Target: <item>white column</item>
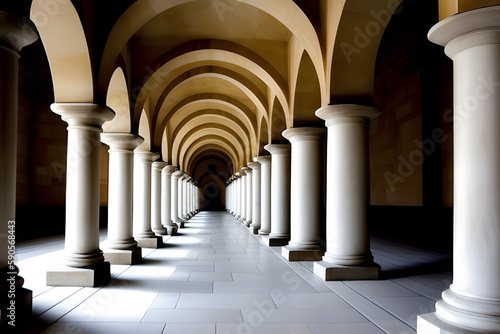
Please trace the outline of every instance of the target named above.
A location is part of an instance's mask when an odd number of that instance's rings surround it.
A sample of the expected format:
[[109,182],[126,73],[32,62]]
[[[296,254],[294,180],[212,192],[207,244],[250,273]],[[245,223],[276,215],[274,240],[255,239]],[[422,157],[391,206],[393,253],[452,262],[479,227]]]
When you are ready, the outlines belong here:
[[187,214],[188,212],[187,208],[188,206],[188,183],[190,179],[189,175],[186,175],[182,182],[183,191],[182,202],[182,218],[186,220],[190,219],[189,218]]
[[179,175],[178,180],[178,221],[182,222],[182,228],[185,221],[183,217],[183,180],[188,176],[183,172]]
[[[16,204],[17,147],[18,119],[18,69],[20,52],[23,47],[35,42],[38,38],[35,32],[25,23],[20,19],[10,14],[0,11],[0,123],[0,205],[0,276],[2,280],[0,284],[0,313],[7,315],[9,311],[5,310],[11,301],[15,301],[19,320],[23,314],[31,317],[32,307],[32,291],[22,288],[24,279],[18,275],[19,271],[13,255],[8,252],[15,240],[15,231],[22,226],[16,226],[15,218]],[[10,282],[5,278],[15,276],[16,293],[14,299],[5,292],[10,290]]]
[[253,207],[252,206],[252,188],[253,172],[251,168],[245,166],[246,170],[246,180],[245,178],[246,186],[246,190],[245,194],[246,199],[245,203],[246,209],[246,216],[244,222],[244,223],[248,228],[252,223],[252,218],[253,220],[252,211]]
[[146,151],[140,151],[134,150],[134,185],[133,208],[133,214],[134,236],[138,242],[139,246],[147,248],[156,248],[162,246],[161,237],[157,238],[155,234],[151,229],[151,168],[153,161],[159,158],[159,154]]
[[464,333],[466,328],[471,331],[485,333],[500,333],[500,153],[499,149],[500,139],[500,6],[492,6],[455,15],[436,24],[429,32],[429,38],[432,42],[445,46],[445,52],[453,60],[454,68],[454,232],[453,281],[448,290],[443,292],[442,299],[436,303],[436,313],[418,317],[418,333]]
[[[349,279],[378,279],[379,268],[373,261],[373,256],[371,255],[367,222],[367,214],[370,196],[369,181],[369,155],[368,144],[370,120],[378,116],[379,112],[378,108],[351,104],[325,106],[315,113],[320,118],[326,120],[326,125],[328,129],[327,156],[327,192],[326,196],[327,206],[326,212],[327,226],[327,249],[322,262],[315,263],[314,269],[316,274],[326,280]],[[351,266],[347,270],[339,266]]]
[[179,204],[178,206],[179,200],[179,178],[184,174],[182,171],[178,170],[174,172],[173,172],[172,176],[171,185],[171,200],[172,198],[171,207],[171,218],[172,222],[179,226],[179,228],[182,228],[184,223],[180,218],[179,215]]
[[[62,120],[68,123],[67,167],[66,196],[65,265],[70,267],[81,268],[96,268],[94,278],[80,284],[86,286],[99,284],[95,281],[106,282],[109,278],[109,262],[104,262],[103,253],[99,247],[99,200],[100,178],[100,137],[103,122],[111,120],[114,116],[114,112],[109,109],[91,103],[55,103],[51,105],[52,111],[61,116]],[[64,273],[54,271],[47,273],[47,285],[72,285],[69,279],[64,277]],[[102,279],[96,279],[99,275]]]
[[249,227],[253,234],[257,234],[261,226],[261,164],[257,162],[249,162],[248,165],[252,170],[252,222]]
[[[125,133],[101,133],[101,141],[109,147],[108,208],[108,218],[107,239],[103,246],[105,258],[113,264],[130,264],[135,263],[136,258],[133,253],[123,252],[124,263],[121,263],[121,256],[110,250],[131,251],[137,249],[137,243],[133,236],[133,223],[132,216],[133,212],[132,207],[133,203],[132,199],[133,189],[133,151],[145,140],[141,137],[136,135]],[[137,256],[140,257],[140,251]]]
[[234,215],[237,219],[241,214],[241,210],[240,212],[241,204],[241,186],[240,188],[241,182],[240,184],[241,178],[241,174],[240,172],[236,172],[235,175],[236,178],[235,183],[235,213]]
[[158,161],[152,162],[151,173],[151,228],[154,233],[158,236],[167,235],[167,229],[162,225],[161,216],[161,202],[162,204],[161,196],[162,192],[161,191],[162,171],[168,164],[164,162]]
[[261,164],[261,227],[259,230],[259,235],[268,235],[271,231],[271,164],[272,166],[270,154],[269,156],[259,156],[254,159]]
[[161,219],[162,225],[166,228],[169,235],[174,235],[177,233],[178,227],[172,220],[172,208],[174,204],[174,201],[172,197],[172,174],[177,170],[175,166],[167,165],[162,170],[162,175],[161,202]]
[[283,136],[291,142],[291,239],[288,245],[283,247],[282,255],[290,261],[319,261],[324,253],[319,245],[321,216],[323,197],[322,187],[323,175],[323,143],[326,132],[324,128],[291,128],[283,132]]
[[246,188],[247,182],[246,184],[247,174],[247,168],[243,166],[240,170],[240,176],[241,174],[240,183],[240,214],[239,219],[242,223],[245,221],[246,217],[246,201],[247,197]]
[[290,236],[290,144],[271,144],[264,147],[272,155],[271,176],[271,232],[269,235],[269,246],[283,246],[288,243]]

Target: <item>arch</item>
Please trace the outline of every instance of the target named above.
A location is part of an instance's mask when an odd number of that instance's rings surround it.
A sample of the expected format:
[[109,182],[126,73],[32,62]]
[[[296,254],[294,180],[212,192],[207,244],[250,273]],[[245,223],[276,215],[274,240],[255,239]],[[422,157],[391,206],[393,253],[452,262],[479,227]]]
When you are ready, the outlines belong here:
[[[221,50],[198,50],[187,53],[173,59],[162,66],[156,71],[151,76],[144,84],[138,96],[134,112],[138,112],[142,107],[151,91],[156,91],[167,92],[171,90],[167,88],[174,80],[190,70],[204,66],[218,66],[223,67],[232,66],[252,73],[265,83],[278,98],[284,109],[288,112],[288,100],[279,83],[263,68],[247,58],[229,51]],[[264,103],[259,98],[260,104]]]
[[[178,160],[181,164],[181,167],[185,166],[181,163],[183,162],[191,157],[188,153],[192,146],[196,146],[200,142],[205,142],[210,139],[218,140],[223,143],[228,147],[230,147],[235,156],[237,156],[239,162],[244,162],[245,158],[243,153],[244,149],[241,142],[238,141],[238,139],[229,133],[223,130],[215,128],[208,129],[202,129],[191,133],[183,139],[183,141],[177,151]],[[173,161],[175,164],[176,155],[173,155]]]
[[143,143],[137,148],[137,150],[150,151],[151,149],[151,138],[149,121],[145,110],[143,110],[143,111],[140,118],[138,131],[140,136],[144,139]]
[[165,127],[165,129],[163,132],[161,146],[161,156],[163,161],[166,162],[171,162],[172,160],[169,153],[170,152],[168,142],[168,137],[167,130]]
[[[268,14],[288,29],[299,41],[310,54],[317,72],[322,89],[322,100],[323,104],[328,103],[327,91],[321,46],[315,30],[308,18],[296,4],[290,1],[284,0],[271,1],[265,0],[247,0],[243,3],[234,3],[241,6],[252,6]],[[132,4],[116,23],[110,33],[104,50],[100,75],[100,80],[104,80],[111,75],[107,73],[109,65],[111,67],[117,56],[132,37],[141,27],[157,15],[172,8],[185,4],[194,2],[196,0],[178,0],[165,2],[156,0],[139,0]]]
[[312,61],[308,54],[304,50],[297,72],[297,78],[292,101],[293,125],[294,127],[318,125],[324,124],[324,121],[320,120],[315,114],[315,111],[321,107],[321,97],[320,86],[316,75],[315,74]]
[[223,152],[229,156],[231,160],[233,167],[233,173],[237,171],[242,165],[240,158],[239,158],[235,149],[232,145],[228,145],[224,140],[224,138],[218,137],[211,137],[200,140],[191,146],[186,154],[186,158],[181,161],[182,165],[186,167],[185,170],[191,170],[193,162],[190,158],[197,155],[201,152],[210,150],[214,150]]
[[224,131],[242,143],[245,150],[245,157],[249,157],[251,153],[252,144],[249,139],[242,130],[230,122],[227,122],[225,118],[218,115],[210,115],[212,116],[203,115],[205,116],[191,117],[184,127],[178,130],[178,134],[172,137],[172,154],[176,156],[179,149],[190,135],[202,130],[213,130],[218,129]]
[[275,100],[271,107],[272,112],[271,113],[271,122],[269,131],[269,135],[272,143],[278,143],[286,141],[282,135],[282,132],[291,126],[287,120],[286,115],[278,102],[277,104]]
[[192,174],[194,179],[201,183],[203,175],[210,171],[208,164],[214,164],[220,168],[217,168],[217,173],[221,175],[226,181],[231,175],[233,169],[231,163],[231,159],[224,152],[211,150],[209,151],[203,151],[198,154],[192,158],[192,162],[191,166],[192,170],[188,170],[191,176]]
[[104,132],[111,132],[130,133],[131,129],[130,109],[129,96],[125,76],[121,67],[117,67],[111,78],[108,89],[106,99],[106,105],[112,109],[115,113],[115,117],[111,121],[103,123],[103,128]]
[[373,94],[375,63],[379,45],[385,29],[391,17],[397,9],[402,0],[389,1],[385,0],[376,0],[368,2],[363,2],[352,0],[347,0],[341,10],[337,5],[331,5],[333,11],[330,15],[328,22],[329,28],[336,28],[327,36],[332,54],[327,56],[327,62],[331,61],[330,70],[330,103],[352,103],[373,104]]
[[243,132],[249,139],[251,143],[257,142],[257,129],[252,125],[251,121],[243,111],[235,106],[224,101],[212,99],[201,99],[189,103],[185,105],[180,109],[171,117],[168,128],[172,130],[171,138],[174,139],[182,128],[193,118],[212,115],[226,118],[224,123],[231,124]]
[[271,143],[271,141],[269,137],[269,133],[268,129],[269,127],[267,122],[266,119],[262,118],[259,130],[259,149],[258,154],[259,156],[268,154],[268,153],[265,149],[264,151],[264,146]]
[[49,61],[53,84],[56,103],[68,103],[75,102],[94,103],[93,74],[87,41],[79,16],[70,0],[57,0],[57,7],[53,8],[54,12],[47,15],[47,6],[44,0],[33,0],[30,11],[30,18],[34,23],[38,30]]

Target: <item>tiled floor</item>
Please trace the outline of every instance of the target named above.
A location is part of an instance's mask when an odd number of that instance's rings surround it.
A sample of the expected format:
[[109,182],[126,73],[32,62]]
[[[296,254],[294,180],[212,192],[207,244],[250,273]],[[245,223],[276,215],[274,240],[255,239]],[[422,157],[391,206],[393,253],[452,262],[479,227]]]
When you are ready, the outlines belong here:
[[274,334],[389,333],[399,334],[415,333],[417,315],[434,311],[434,303],[451,282],[450,255],[402,245],[382,239],[372,238],[372,251],[383,272],[384,280],[374,281],[324,282],[312,273],[313,264],[309,262],[289,263],[280,256],[281,247],[267,247],[244,226],[227,213],[212,213],[202,212],[189,222],[179,235],[168,239],[165,249],[143,249],[144,263],[134,266],[112,265],[112,282],[103,288],[45,287],[45,271],[62,256],[63,238],[55,237],[20,243],[18,247],[18,259],[26,288],[33,290],[33,313],[37,319],[34,332],[53,333],[84,333],[253,334],[270,333]]

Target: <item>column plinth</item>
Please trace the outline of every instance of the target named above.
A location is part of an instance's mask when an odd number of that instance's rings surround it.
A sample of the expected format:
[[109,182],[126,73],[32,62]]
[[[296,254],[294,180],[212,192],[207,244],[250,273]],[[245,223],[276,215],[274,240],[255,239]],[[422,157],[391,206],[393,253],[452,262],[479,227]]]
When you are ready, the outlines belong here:
[[293,128],[283,132],[283,136],[291,142],[291,193],[291,239],[288,245],[282,248],[282,254],[288,261],[320,261],[324,253],[319,243],[320,235],[320,224],[323,199],[322,195],[323,163],[323,142],[327,130],[318,128]]
[[254,234],[258,234],[258,230],[260,229],[261,225],[261,164],[257,162],[249,162],[248,167],[252,169],[252,221],[249,227],[253,235]]
[[264,146],[264,149],[271,153],[272,160],[271,169],[271,233],[266,241],[269,246],[283,246],[289,243],[290,237],[290,144],[272,144]]
[[316,111],[317,116],[326,121],[328,137],[327,142],[327,187],[326,191],[327,249],[322,262],[314,263],[314,272],[325,280],[378,279],[380,268],[374,262],[370,251],[367,221],[367,212],[369,204],[369,155],[368,144],[370,120],[379,115],[379,109],[375,107],[345,104],[343,105],[330,105]]
[[133,216],[134,236],[140,247],[147,248],[160,248],[163,244],[162,237],[155,235],[151,228],[151,179],[152,163],[159,158],[159,154],[146,151],[134,150],[134,177]]
[[156,236],[167,236],[167,230],[162,224],[161,217],[162,203],[162,199],[161,197],[162,193],[161,189],[162,175],[162,169],[168,165],[166,162],[156,161],[152,163],[151,169],[152,167],[151,188],[151,228]]
[[259,156],[254,159],[261,164],[261,226],[258,232],[259,235],[266,236],[271,232],[271,164],[271,155],[267,156]]
[[500,208],[498,204],[500,200],[500,176],[498,172],[500,165],[500,153],[498,149],[500,136],[500,6],[491,6],[455,15],[436,24],[429,32],[429,38],[432,42],[445,46],[445,52],[453,60],[454,70],[454,226],[453,282],[447,290],[443,292],[442,299],[436,303],[436,312],[418,317],[418,333],[500,333]]
[[178,228],[177,224],[172,222],[172,207],[173,203],[172,196],[172,174],[177,170],[176,166],[168,165],[162,169],[162,181],[161,198],[162,204],[161,215],[161,219],[162,225],[166,228],[169,235],[173,235],[177,234]]
[[141,262],[141,249],[137,247],[137,243],[133,236],[132,204],[133,158],[133,151],[143,142],[143,138],[132,134],[122,133],[101,133],[101,142],[109,146],[109,159],[108,198],[108,227],[107,232],[108,238],[103,244],[103,250],[105,259],[113,264],[134,264]]
[[99,247],[99,207],[100,161],[100,135],[102,131],[102,124],[114,118],[114,112],[109,109],[95,104],[85,103],[55,103],[51,105],[52,111],[61,116],[62,120],[68,123],[68,146],[66,193],[65,259],[63,263],[66,267],[75,268],[70,270],[63,268],[47,272],[47,285],[59,285],[94,286],[106,283],[110,277],[110,263],[104,261],[103,253]]

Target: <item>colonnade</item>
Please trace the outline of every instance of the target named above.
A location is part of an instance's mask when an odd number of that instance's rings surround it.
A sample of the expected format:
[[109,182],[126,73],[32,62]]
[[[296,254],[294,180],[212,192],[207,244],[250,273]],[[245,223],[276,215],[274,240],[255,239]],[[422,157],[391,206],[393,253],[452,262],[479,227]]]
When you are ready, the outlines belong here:
[[[110,264],[134,264],[141,261],[141,248],[161,248],[166,238],[174,234],[191,218],[198,212],[199,194],[196,183],[188,174],[165,162],[159,160],[160,154],[137,149],[144,139],[136,135],[125,133],[102,133],[102,124],[113,119],[114,111],[95,104],[83,103],[53,103],[50,108],[68,123],[68,154],[65,245],[65,265],[47,271],[47,285],[58,286],[94,286],[103,284],[110,279]],[[108,238],[102,245],[102,251],[99,242],[99,193],[100,171],[100,142],[109,145]]]
[[[370,120],[379,115],[378,108],[351,104],[325,106],[317,111],[316,115],[326,121],[327,129],[302,127],[286,130],[282,134],[291,144],[271,144],[264,147],[271,155],[257,157],[232,176],[227,183],[226,209],[251,229],[254,234],[260,234],[264,242],[271,246],[283,246],[282,255],[290,261],[314,261],[314,273],[325,280],[354,279],[378,279],[380,268],[374,262],[370,252],[367,221],[367,212],[369,204],[369,165],[368,142]],[[327,240],[321,244],[320,231],[323,208],[326,204]],[[324,185],[324,148],[327,130],[328,132],[326,174],[326,189]],[[257,224],[248,224],[253,219]],[[323,199],[326,191],[326,203]]]

